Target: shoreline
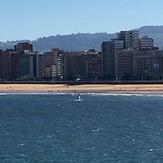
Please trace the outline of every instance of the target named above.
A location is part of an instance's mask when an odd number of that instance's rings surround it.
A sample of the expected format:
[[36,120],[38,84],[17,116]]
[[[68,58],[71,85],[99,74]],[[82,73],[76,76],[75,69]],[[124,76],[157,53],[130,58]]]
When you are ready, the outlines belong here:
[[144,84],[132,84],[134,85],[128,84],[113,84],[115,85],[109,84],[88,84],[78,85],[58,84],[0,84],[0,93],[51,93],[49,92],[54,93],[99,93],[118,94],[163,94],[163,84],[152,84],[148,85]]

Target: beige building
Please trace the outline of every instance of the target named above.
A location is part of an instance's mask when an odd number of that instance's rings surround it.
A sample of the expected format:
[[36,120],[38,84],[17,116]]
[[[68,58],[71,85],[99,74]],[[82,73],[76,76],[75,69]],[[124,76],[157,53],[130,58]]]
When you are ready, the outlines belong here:
[[53,48],[51,52],[45,52],[44,55],[44,77],[49,78],[59,78],[57,79],[63,78],[63,65],[64,67],[63,61],[63,57],[64,53],[63,51],[58,49],[59,48]]

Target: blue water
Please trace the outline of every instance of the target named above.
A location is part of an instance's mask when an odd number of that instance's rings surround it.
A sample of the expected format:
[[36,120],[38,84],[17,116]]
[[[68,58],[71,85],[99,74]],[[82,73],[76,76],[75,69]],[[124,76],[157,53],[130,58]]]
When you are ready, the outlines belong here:
[[118,95],[96,94],[81,94],[82,101],[76,101],[76,94],[54,94],[50,93],[48,94],[0,94],[0,163],[47,163],[51,162],[58,163],[138,163],[159,163],[163,162],[163,95]]

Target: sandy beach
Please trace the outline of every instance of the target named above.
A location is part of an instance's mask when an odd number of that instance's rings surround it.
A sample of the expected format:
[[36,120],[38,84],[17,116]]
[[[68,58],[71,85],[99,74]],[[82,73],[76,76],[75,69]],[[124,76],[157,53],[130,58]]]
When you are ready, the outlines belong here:
[[119,94],[126,93],[146,93],[150,94],[154,93],[163,94],[163,84],[120,84],[90,84],[76,85],[58,84],[0,84],[0,91],[1,93],[14,92],[12,93],[19,92],[66,92],[71,93],[75,92],[86,93],[121,93]]

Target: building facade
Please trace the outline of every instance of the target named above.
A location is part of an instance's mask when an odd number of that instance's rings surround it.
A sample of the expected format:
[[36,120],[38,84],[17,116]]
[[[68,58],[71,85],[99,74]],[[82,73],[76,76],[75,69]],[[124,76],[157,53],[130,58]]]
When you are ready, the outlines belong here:
[[10,79],[12,80],[16,80],[18,77],[18,53],[14,51],[15,52],[11,52],[10,55]]
[[161,50],[138,50],[134,49],[136,50],[127,50],[117,51],[116,54],[116,76],[121,77],[121,79],[126,80],[134,80],[132,79],[139,80],[150,80],[155,79],[156,76],[163,76],[163,51]]
[[117,37],[119,40],[123,40],[124,42],[124,49],[138,49],[139,47],[139,38],[140,36],[139,31],[131,30],[129,31],[121,31],[117,36]]
[[82,51],[66,53],[64,59],[65,66],[64,69],[64,78],[66,78],[68,80],[73,80],[79,78],[82,80],[92,80],[96,79],[101,78],[102,74],[102,64],[101,53],[99,52],[97,52],[93,49],[90,50]]
[[63,72],[64,68],[64,53],[63,51],[58,49],[59,48],[53,48],[51,52],[45,52],[44,55],[44,77],[47,78],[51,78],[62,79],[64,75],[63,76],[64,70]]
[[136,56],[136,63],[137,71],[136,69],[137,76],[142,77],[145,79],[149,79],[147,80],[154,78],[154,76],[156,76],[163,75],[163,51],[161,50],[152,50],[147,51],[139,51],[139,52]]
[[139,39],[139,49],[144,49],[148,50],[153,49],[154,45],[153,39],[152,38],[148,38],[148,36],[141,36]]
[[27,51],[29,52],[25,51],[27,52],[18,53],[18,78],[21,80],[27,80],[32,79],[32,80],[37,78],[42,79],[43,77],[43,56],[42,54],[34,53]]
[[44,75],[44,58],[43,54],[36,53],[36,78],[41,79],[43,79]]
[[15,51],[12,49],[6,49],[5,51],[1,50],[0,51],[0,80],[4,81],[7,80],[12,80],[16,78],[16,74],[17,60],[17,52],[13,52]]
[[128,79],[132,78],[135,74],[134,73],[136,72],[135,55],[137,54],[137,50],[128,50],[124,49],[126,50],[120,50],[116,52],[115,57],[115,74],[116,76],[122,78],[120,79],[125,79],[129,78]]
[[107,79],[111,79],[115,78],[115,53],[117,50],[121,50],[124,49],[124,41],[122,40],[116,39],[112,39],[112,40],[105,42],[103,42],[101,46],[102,56],[102,65],[103,73],[102,73],[104,78]]

